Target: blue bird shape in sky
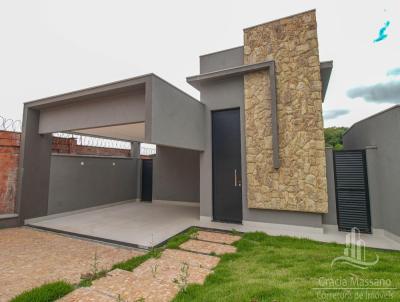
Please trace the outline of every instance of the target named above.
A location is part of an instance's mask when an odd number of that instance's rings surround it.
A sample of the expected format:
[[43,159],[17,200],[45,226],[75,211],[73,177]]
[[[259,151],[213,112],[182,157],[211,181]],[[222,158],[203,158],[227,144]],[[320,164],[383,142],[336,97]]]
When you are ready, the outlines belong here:
[[379,36],[375,39],[372,41],[375,43],[379,42],[387,38],[389,36],[386,33],[386,31],[388,27],[390,24],[389,20],[388,22],[387,20],[384,25],[379,31]]

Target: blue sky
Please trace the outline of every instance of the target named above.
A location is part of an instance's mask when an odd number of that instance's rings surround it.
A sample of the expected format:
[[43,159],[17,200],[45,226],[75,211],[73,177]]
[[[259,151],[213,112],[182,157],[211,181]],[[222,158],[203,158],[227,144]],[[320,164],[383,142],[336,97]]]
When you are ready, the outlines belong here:
[[[400,102],[398,91],[400,79],[400,1],[255,1],[251,0],[241,1],[209,1],[144,1],[62,0],[58,1],[46,0],[26,1],[0,1],[0,80],[2,84],[0,91],[0,114],[15,119],[22,118],[22,102],[151,72],[156,73],[194,96],[199,97],[198,92],[186,83],[185,77],[198,73],[198,55],[242,45],[243,41],[242,28],[315,8],[317,12],[320,60],[334,60],[334,68],[324,105],[325,126],[340,125],[348,126],[363,118]],[[391,22],[386,32],[389,37],[377,43],[373,43],[385,21]]]

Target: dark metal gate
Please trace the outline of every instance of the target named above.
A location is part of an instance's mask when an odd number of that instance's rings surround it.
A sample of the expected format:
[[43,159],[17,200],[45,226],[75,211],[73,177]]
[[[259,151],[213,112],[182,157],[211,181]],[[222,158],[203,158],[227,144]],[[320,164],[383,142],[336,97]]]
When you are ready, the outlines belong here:
[[141,196],[141,200],[144,201],[152,201],[152,191],[153,167],[153,163],[152,159],[143,159],[142,162],[142,177]]
[[349,151],[334,151],[334,161],[336,197],[337,217],[339,230],[344,231],[350,231],[352,227],[357,227],[362,233],[371,233],[371,224],[370,207],[366,158],[365,150],[353,150]]

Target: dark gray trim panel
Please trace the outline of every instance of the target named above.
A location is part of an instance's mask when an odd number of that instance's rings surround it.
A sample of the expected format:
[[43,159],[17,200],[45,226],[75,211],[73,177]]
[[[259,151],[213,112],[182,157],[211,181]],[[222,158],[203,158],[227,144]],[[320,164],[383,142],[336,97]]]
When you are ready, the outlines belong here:
[[14,217],[0,218],[0,229],[5,228],[9,228],[16,227],[20,226],[20,221],[18,216],[12,216]]
[[215,80],[225,78],[241,75],[253,72],[258,71],[266,70],[270,80],[271,98],[272,134],[273,152],[273,164],[275,169],[278,169],[280,166],[279,151],[279,137],[277,115],[277,104],[276,83],[275,61],[266,61],[266,62],[244,65],[238,67],[230,68],[208,73],[192,76],[187,78],[187,82],[197,89],[199,89],[202,82]]
[[187,82],[197,89],[199,89],[202,81],[219,79],[228,77],[233,76],[242,75],[248,73],[262,70],[270,68],[272,65],[275,66],[275,61],[266,61],[260,63],[243,65],[237,67],[224,69],[212,72],[202,74],[194,76],[187,77]]
[[324,102],[325,97],[329,82],[333,66],[333,61],[327,61],[323,62],[320,62],[320,73],[322,85],[322,102]]
[[34,229],[50,232],[56,233],[73,237],[81,238],[94,241],[106,243],[114,245],[117,245],[126,247],[138,249],[148,250],[153,247],[150,247],[144,246],[132,243],[124,242],[111,239],[94,236],[78,233],[51,228],[34,225],[28,224],[24,226]]

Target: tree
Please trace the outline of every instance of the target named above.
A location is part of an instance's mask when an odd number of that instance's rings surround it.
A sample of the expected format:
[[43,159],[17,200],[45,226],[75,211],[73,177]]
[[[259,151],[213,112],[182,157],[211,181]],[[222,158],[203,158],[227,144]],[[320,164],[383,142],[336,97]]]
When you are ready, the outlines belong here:
[[346,127],[330,127],[324,129],[325,142],[325,146],[330,147],[331,147],[335,150],[339,150],[343,149],[343,135],[348,128]]

